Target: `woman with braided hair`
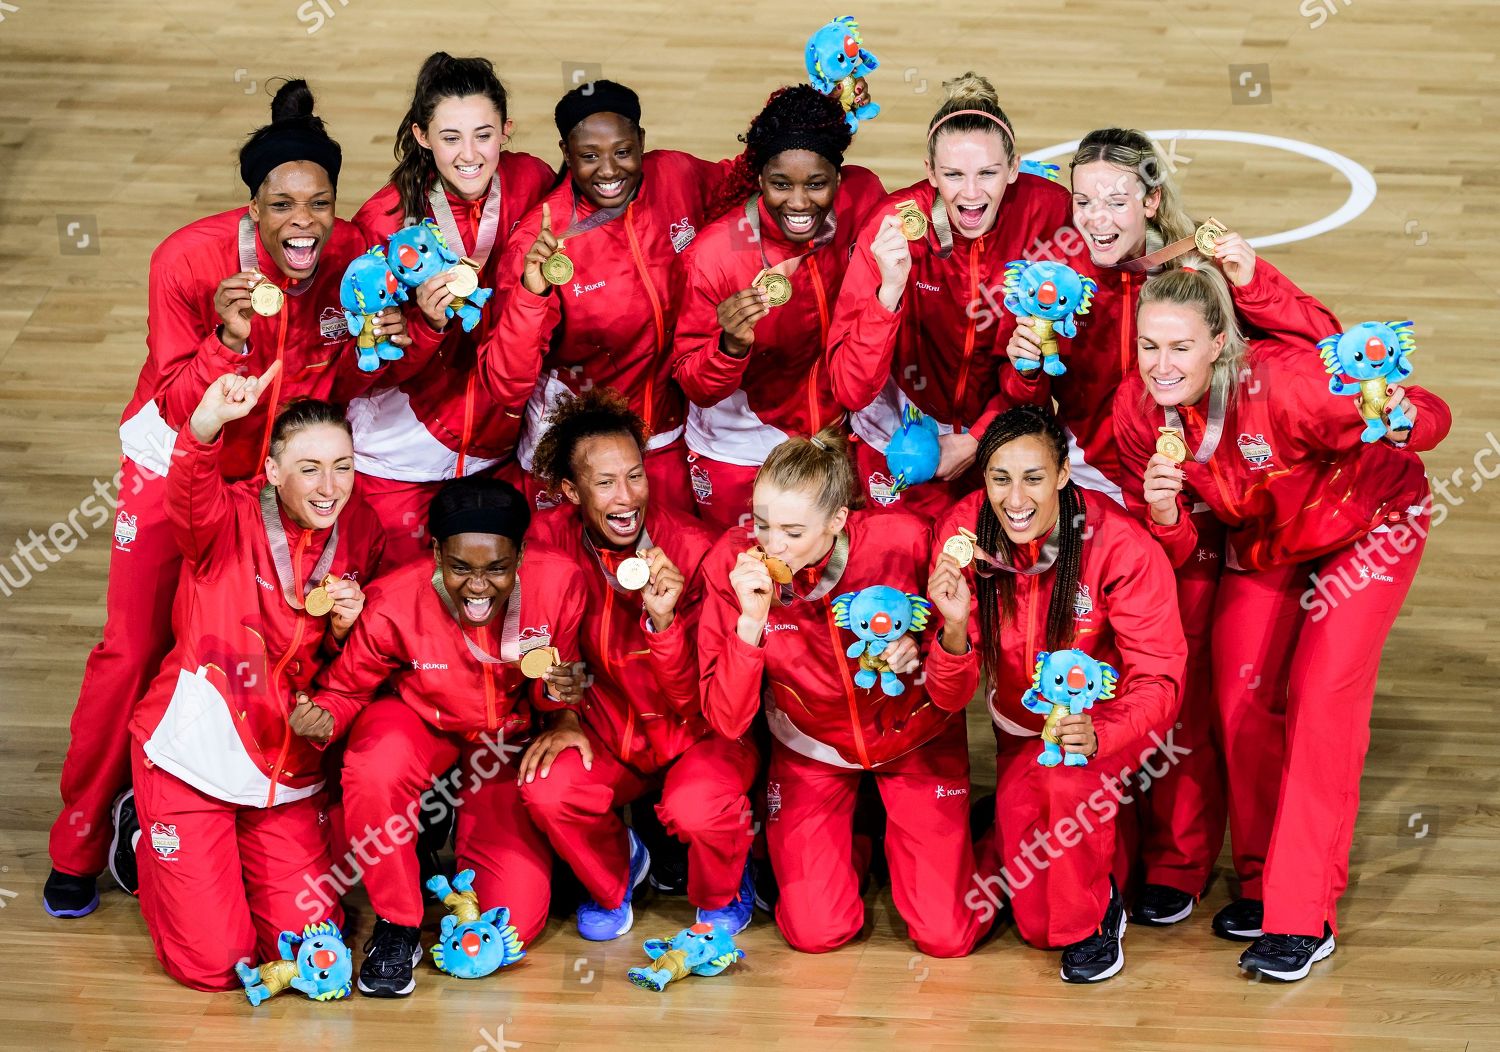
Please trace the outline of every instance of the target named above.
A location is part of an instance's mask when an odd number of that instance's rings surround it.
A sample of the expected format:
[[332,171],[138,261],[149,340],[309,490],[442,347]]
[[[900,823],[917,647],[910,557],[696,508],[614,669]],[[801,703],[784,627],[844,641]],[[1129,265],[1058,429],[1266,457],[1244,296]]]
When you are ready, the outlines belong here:
[[[977,451],[985,488],[961,500],[941,519],[936,534],[940,544],[968,529],[976,553],[967,566],[939,546],[927,591],[945,625],[927,657],[927,688],[936,706],[949,709],[971,698],[983,673],[988,679],[987,703],[997,732],[997,775],[994,853],[980,865],[984,873],[965,901],[980,913],[993,913],[1000,902],[996,886],[1008,895],[1021,937],[1035,946],[1063,948],[1061,978],[1073,983],[1108,979],[1123,967],[1124,904],[1111,872],[1116,842],[1114,816],[1133,799],[1121,790],[1129,769],[1158,744],[1177,712],[1186,651],[1170,566],[1154,539],[1112,500],[1071,482],[1065,433],[1047,410],[1024,405],[1004,411],[984,432]],[[1043,653],[1076,648],[1119,672],[1115,694],[1089,711],[1063,717],[1055,733],[1062,754],[1086,758],[1050,767],[1038,764],[1038,745],[1045,718],[1021,704]]]
[[773,448],[789,435],[809,435],[844,418],[820,361],[855,236],[885,194],[878,177],[865,168],[842,164],[852,137],[839,102],[807,85],[797,85],[776,90],[741,138],[746,145],[720,204],[724,213],[698,237],[686,261],[687,277],[674,349],[673,374],[690,400],[686,435],[693,492],[701,517],[722,528],[746,522],[756,470]]

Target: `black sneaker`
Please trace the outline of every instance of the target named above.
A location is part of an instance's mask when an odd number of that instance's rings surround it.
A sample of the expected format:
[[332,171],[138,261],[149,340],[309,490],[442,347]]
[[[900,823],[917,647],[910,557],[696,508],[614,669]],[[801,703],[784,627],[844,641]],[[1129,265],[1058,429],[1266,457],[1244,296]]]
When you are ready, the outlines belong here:
[[138,895],[139,887],[136,850],[141,834],[133,790],[126,790],[115,799],[112,809],[113,836],[108,859],[108,870],[121,888],[131,895]]
[[1065,948],[1062,954],[1061,978],[1068,983],[1089,983],[1103,981],[1117,974],[1123,968],[1124,958],[1122,941],[1127,925],[1125,911],[1118,891],[1112,885],[1108,907],[1096,933]]
[[1298,981],[1308,975],[1311,965],[1332,955],[1337,945],[1330,927],[1325,923],[1323,934],[1318,936],[1263,934],[1239,958],[1239,967],[1253,975],[1284,982]]
[[1212,921],[1212,928],[1215,936],[1234,941],[1252,941],[1264,935],[1262,929],[1264,908],[1261,900],[1242,898],[1231,902],[1216,913]]
[[373,934],[365,946],[365,957],[361,965],[357,986],[362,994],[374,997],[406,997],[413,991],[415,984],[413,970],[422,954],[419,928],[397,925],[377,916]]
[[73,918],[85,916],[93,912],[99,905],[99,897],[95,878],[78,876],[51,869],[43,890],[43,903],[45,911],[51,916],[61,918]]
[[1195,897],[1170,886],[1155,884],[1145,884],[1131,918],[1135,922],[1150,926],[1169,926],[1186,919],[1193,912],[1196,902]]

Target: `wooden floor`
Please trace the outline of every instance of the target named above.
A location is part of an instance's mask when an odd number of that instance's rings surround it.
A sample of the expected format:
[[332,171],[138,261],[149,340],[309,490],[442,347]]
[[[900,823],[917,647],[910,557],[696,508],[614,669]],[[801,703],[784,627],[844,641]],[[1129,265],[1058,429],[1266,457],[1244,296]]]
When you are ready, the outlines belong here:
[[[557,923],[517,968],[479,984],[422,972],[417,997],[318,1005],[290,996],[253,1011],[239,995],[199,995],[176,986],[156,968],[135,901],[111,891],[91,918],[56,922],[44,915],[45,837],[84,656],[99,634],[108,549],[107,530],[0,597],[0,1049],[659,1048],[689,1042],[731,1048],[1371,1048],[1500,1051],[1500,717],[1495,700],[1497,491],[1475,466],[1500,471],[1495,309],[1500,292],[1500,11],[1490,0],[1413,5],[1395,0],[1058,0],[1033,4],[864,0],[855,7],[882,68],[870,81],[883,114],[859,134],[851,159],[879,171],[892,188],[919,175],[921,130],[940,97],[939,81],[972,66],[996,79],[1026,150],[1115,123],[1289,136],[1328,148],[1367,167],[1378,183],[1378,198],[1356,221],[1268,254],[1348,321],[1412,317],[1418,321],[1417,380],[1449,397],[1456,425],[1429,473],[1454,478],[1454,500],[1430,541],[1423,571],[1385,650],[1351,881],[1337,955],[1301,985],[1250,984],[1234,968],[1237,949],[1208,935],[1207,915],[1227,899],[1221,877],[1197,916],[1174,931],[1131,929],[1124,975],[1097,989],[1057,982],[1057,956],[1021,946],[1012,930],[961,962],[916,955],[893,917],[888,891],[871,896],[872,932],[850,948],[820,958],[792,954],[763,916],[743,939],[749,958],[734,974],[652,995],[628,985],[622,972],[639,959],[634,937],[600,951]],[[719,157],[767,92],[801,77],[802,43],[820,19],[841,12],[780,0],[741,5],[625,0],[602,9],[578,4],[23,0],[0,5],[0,562],[33,530],[43,535],[116,471],[118,414],[134,383],[143,348],[148,253],[168,232],[198,217],[242,202],[234,151],[261,122],[273,75],[306,75],[346,152],[339,214],[347,217],[381,181],[417,63],[430,49],[494,57],[513,93],[518,148],[554,156],[551,110],[573,68],[597,69],[640,90],[650,142]],[[1254,145],[1179,141],[1177,161],[1191,207],[1251,235],[1274,234],[1335,211],[1348,187],[1323,163]],[[677,930],[689,919],[683,899],[649,905],[636,922],[641,937]],[[974,723],[977,782],[994,779]]]

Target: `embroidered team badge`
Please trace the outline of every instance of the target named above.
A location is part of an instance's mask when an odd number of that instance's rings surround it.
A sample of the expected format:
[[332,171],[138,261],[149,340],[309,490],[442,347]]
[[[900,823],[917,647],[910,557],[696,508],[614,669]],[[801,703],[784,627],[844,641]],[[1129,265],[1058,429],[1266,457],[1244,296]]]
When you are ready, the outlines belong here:
[[128,514],[122,510],[117,515],[114,532],[114,537],[117,547],[123,551],[129,551],[129,546],[136,538],[138,534],[137,523],[137,516]]
[[543,624],[539,626],[527,626],[520,631],[518,639],[519,648],[522,654],[541,647],[549,646],[551,642],[550,628],[549,624]]
[[871,474],[868,479],[868,489],[871,499],[884,506],[889,506],[900,500],[900,491],[895,489],[895,479],[884,473],[877,471]]
[[157,821],[150,827],[151,844],[154,850],[164,858],[170,857],[179,851],[181,844],[175,825],[167,825]]
[[669,226],[669,235],[675,252],[680,254],[691,244],[696,235],[696,230],[688,217],[684,217]]
[[338,306],[327,306],[322,310],[319,320],[319,333],[326,342],[339,342],[348,337],[347,318]]
[[766,791],[767,817],[767,822],[776,820],[782,805],[782,796],[779,782],[768,782]]
[[712,480],[709,474],[701,465],[693,464],[690,469],[690,477],[696,501],[705,505],[709,504],[713,491]]
[[1259,470],[1270,465],[1273,455],[1273,451],[1262,434],[1251,435],[1243,433],[1238,437],[1238,446],[1242,455],[1253,469]]
[[1075,617],[1080,620],[1085,618],[1093,611],[1094,606],[1088,585],[1080,583],[1074,601]]

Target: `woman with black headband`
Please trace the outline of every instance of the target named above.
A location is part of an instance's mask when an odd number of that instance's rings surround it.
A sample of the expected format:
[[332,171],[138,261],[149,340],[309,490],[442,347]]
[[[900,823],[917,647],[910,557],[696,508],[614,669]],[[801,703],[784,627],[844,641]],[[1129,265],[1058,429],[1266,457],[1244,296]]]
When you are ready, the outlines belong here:
[[[1008,897],[1021,937],[1033,946],[1063,949],[1061,976],[1067,982],[1096,982],[1112,977],[1123,965],[1124,908],[1113,865],[1116,858],[1116,815],[1143,786],[1131,783],[1149,752],[1160,747],[1178,708],[1186,651],[1170,565],[1155,540],[1113,500],[1071,482],[1065,433],[1046,409],[1022,405],[1001,413],[978,441],[985,488],[959,501],[938,523],[935,560],[927,592],[945,623],[928,656],[926,684],[936,705],[966,705],[985,674],[997,743],[996,819],[992,851],[980,851],[980,872],[964,900],[990,917]],[[1093,709],[1062,717],[1056,727],[1021,700],[1041,675],[1044,654],[1077,649],[1118,672],[1113,697],[1076,657],[1063,674],[1070,689],[1098,691]]]
[[683,273],[681,257],[703,225],[735,162],[710,163],[677,151],[645,150],[640,102],[634,90],[603,79],[581,86],[560,99],[555,113],[567,178],[525,219],[508,242],[497,295],[507,296],[497,326],[480,351],[485,379],[501,402],[530,398],[517,459],[528,473],[550,409],[564,393],[609,386],[623,393],[645,422],[648,439],[647,467],[656,501],[692,511],[683,437],[685,403],[670,376],[670,356]]
[[[255,131],[240,152],[240,172],[251,197],[248,205],[196,221],[169,236],[153,254],[149,278],[148,355],[120,428],[123,455],[103,639],[89,656],[71,726],[72,736],[61,779],[63,806],[49,840],[54,867],[44,892],[45,908],[55,916],[82,916],[97,906],[95,879],[106,863],[113,820],[127,846],[134,816],[129,796],[116,798],[129,784],[127,716],[171,645],[171,614],[181,560],[163,505],[173,444],[208,386],[223,373],[262,375],[279,363],[272,389],[262,393],[253,411],[226,426],[219,464],[227,480],[245,479],[263,469],[276,413],[288,400],[303,395],[342,403],[370,382],[357,368],[338,298],[343,269],[366,247],[352,224],[335,219],[335,197],[342,152],[313,111],[313,97],[304,80],[283,83],[271,104],[272,122]],[[399,310],[383,312],[377,325],[394,344],[410,345]],[[110,870],[133,893],[135,878],[128,850]]]
[[[445,482],[431,503],[428,519],[432,560],[406,565],[370,589],[367,609],[339,657],[320,679],[310,701],[324,741],[348,735],[342,778],[345,828],[350,840],[346,873],[361,869],[376,919],[357,984],[366,996],[399,997],[412,993],[424,907],[414,835],[418,824],[456,806],[457,868],[475,870],[474,886],[482,909],[505,906],[523,941],[532,940],[545,925],[550,895],[551,850],[528,816],[517,780],[522,747],[535,752],[537,724],[563,718],[582,697],[584,678],[578,639],[584,592],[578,567],[560,552],[526,540],[531,514],[520,492],[501,480],[475,476]],[[370,854],[359,846],[384,829],[392,848]],[[451,788],[434,790],[434,779],[445,779]]]
[[688,254],[686,283],[673,355],[673,374],[690,400],[686,429],[691,481],[700,516],[721,528],[746,524],[755,472],[773,448],[789,435],[810,435],[844,418],[821,364],[832,315],[856,233],[885,196],[880,180],[867,169],[842,163],[852,136],[838,101],[804,84],[776,90],[742,137],[746,145],[723,203],[728,212],[706,228]]

